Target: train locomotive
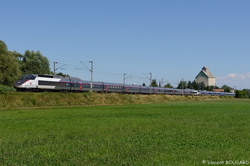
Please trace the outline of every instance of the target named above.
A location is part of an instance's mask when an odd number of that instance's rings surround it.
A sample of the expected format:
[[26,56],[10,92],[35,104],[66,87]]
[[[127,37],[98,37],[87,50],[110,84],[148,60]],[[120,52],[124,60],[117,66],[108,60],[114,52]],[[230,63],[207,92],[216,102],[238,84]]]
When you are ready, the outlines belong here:
[[36,92],[45,91],[73,92],[85,92],[89,91],[98,92],[109,92],[120,93],[143,94],[155,94],[178,95],[212,95],[235,96],[235,93],[216,92],[206,91],[198,91],[191,89],[180,89],[168,88],[152,87],[136,85],[131,85],[115,83],[100,82],[92,81],[94,82],[88,81],[84,81],[78,78],[74,77],[64,77],[56,75],[34,74],[25,74],[15,83],[14,87],[19,91],[32,91]]

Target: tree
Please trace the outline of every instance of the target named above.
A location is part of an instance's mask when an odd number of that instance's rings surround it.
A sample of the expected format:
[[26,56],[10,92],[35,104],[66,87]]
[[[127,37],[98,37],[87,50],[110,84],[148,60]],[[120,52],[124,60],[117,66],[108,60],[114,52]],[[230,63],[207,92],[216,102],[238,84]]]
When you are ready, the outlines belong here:
[[7,54],[8,52],[7,46],[4,42],[0,40],[0,54]]
[[187,86],[188,89],[194,89],[193,85],[191,81],[188,81]]
[[220,88],[223,89],[224,89],[225,92],[230,92],[232,88],[226,85],[224,85]]
[[245,91],[250,98],[250,89],[244,89],[241,91]]
[[168,83],[163,87],[168,88],[175,88],[169,83]]
[[22,60],[22,63],[21,68],[23,73],[28,74],[33,74],[31,73],[38,74],[46,74],[50,73],[50,71],[49,62],[47,58],[40,53],[40,51],[35,52],[33,51],[26,50]]
[[236,92],[236,96],[234,97],[239,98],[249,98],[249,97],[246,91],[241,91],[237,90]]
[[214,86],[207,86],[206,89],[208,91],[213,91],[214,88],[215,90]]
[[204,82],[200,82],[198,83],[197,84],[197,90],[205,90],[206,88],[205,83]]
[[187,82],[182,80],[182,81],[179,82],[177,89],[186,89],[187,87]]
[[57,75],[64,77],[69,77],[69,75],[68,74],[64,74],[61,72],[57,73]]
[[9,51],[9,53],[13,55],[17,60],[21,62],[22,58],[23,60],[23,55],[15,51]]
[[19,67],[19,64],[17,60],[12,52],[8,51],[7,46],[4,42],[0,40],[0,84],[6,85],[8,86],[12,86],[16,80],[20,77],[21,73],[21,71]]
[[162,87],[161,82],[160,80],[159,83],[158,87]]
[[198,87],[198,85],[196,81],[194,80],[192,83],[192,85],[193,89],[198,90],[199,90]]
[[153,87],[158,87],[156,79],[153,79],[150,86]]

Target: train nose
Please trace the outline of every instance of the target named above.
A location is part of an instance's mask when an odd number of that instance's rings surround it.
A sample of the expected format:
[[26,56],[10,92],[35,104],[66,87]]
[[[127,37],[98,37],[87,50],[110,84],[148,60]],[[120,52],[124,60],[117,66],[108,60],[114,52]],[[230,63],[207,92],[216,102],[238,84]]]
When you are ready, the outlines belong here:
[[16,84],[15,83],[14,88],[19,88],[23,85],[19,84]]
[[21,80],[17,81],[14,85],[15,89],[16,88],[22,87],[22,86],[25,81],[19,81]]
[[17,81],[14,86],[18,86],[23,84],[21,81]]

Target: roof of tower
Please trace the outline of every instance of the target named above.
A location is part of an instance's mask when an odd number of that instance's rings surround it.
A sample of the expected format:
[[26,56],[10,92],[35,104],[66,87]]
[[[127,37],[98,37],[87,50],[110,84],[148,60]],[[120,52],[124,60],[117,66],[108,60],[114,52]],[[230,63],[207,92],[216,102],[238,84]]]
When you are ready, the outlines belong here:
[[195,78],[201,77],[214,78],[216,77],[210,72],[209,68],[204,66],[200,72]]

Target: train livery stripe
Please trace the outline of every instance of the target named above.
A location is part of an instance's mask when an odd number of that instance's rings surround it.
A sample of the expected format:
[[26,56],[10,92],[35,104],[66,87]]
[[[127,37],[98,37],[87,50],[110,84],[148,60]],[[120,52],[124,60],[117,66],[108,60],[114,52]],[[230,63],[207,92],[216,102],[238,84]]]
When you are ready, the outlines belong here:
[[61,86],[65,87],[66,86],[70,86],[70,84],[65,82],[61,82],[47,81],[40,81],[39,79],[38,84],[38,85],[49,86]]

